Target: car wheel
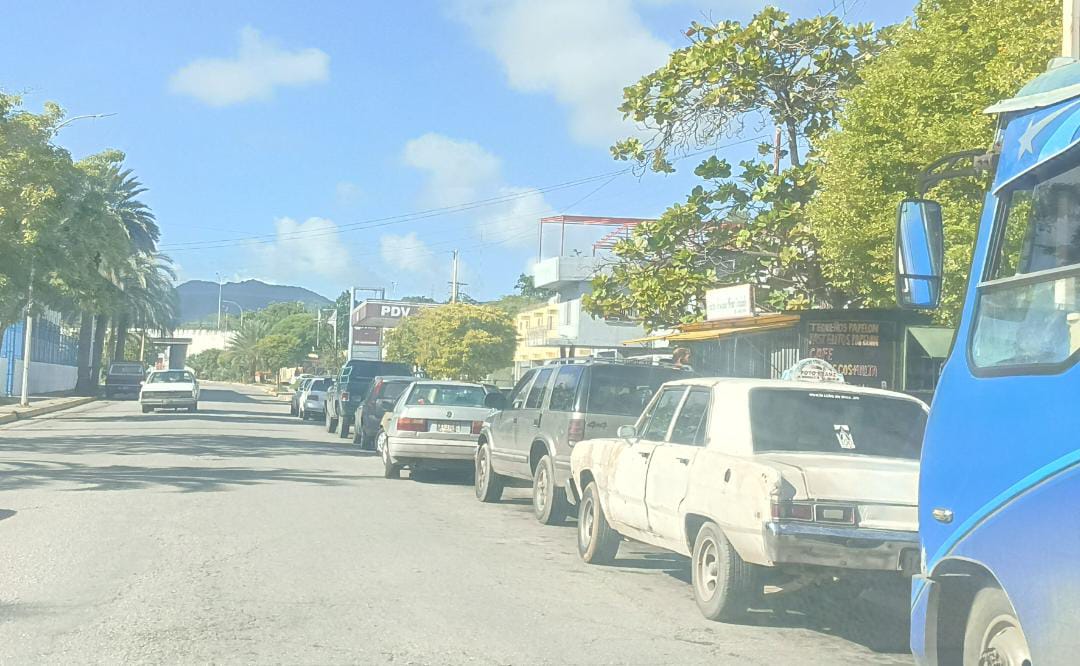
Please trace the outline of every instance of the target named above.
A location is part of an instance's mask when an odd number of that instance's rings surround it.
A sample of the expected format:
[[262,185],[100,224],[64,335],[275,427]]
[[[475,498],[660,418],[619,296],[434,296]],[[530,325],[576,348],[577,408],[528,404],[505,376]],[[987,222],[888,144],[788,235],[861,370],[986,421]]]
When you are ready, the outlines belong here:
[[380,431],[377,437],[377,448],[382,458],[384,466],[384,477],[388,479],[396,479],[400,478],[400,466],[392,462],[388,445],[388,437],[384,431]]
[[349,435],[351,422],[348,418],[342,417],[339,421],[339,425],[338,436],[342,439],[346,439]]
[[297,416],[298,414],[298,408],[290,403],[290,416]]
[[479,501],[489,503],[496,502],[500,500],[505,483],[504,478],[493,470],[491,463],[491,453],[490,444],[485,441],[480,444],[477,450],[475,461],[474,486],[475,494]]
[[366,442],[363,433],[362,420],[362,416],[358,417],[354,417],[352,429],[353,431],[353,444],[357,445],[360,449],[366,448]]
[[557,486],[555,482],[555,473],[553,460],[550,455],[543,455],[537,465],[533,477],[533,503],[534,515],[539,522],[546,525],[553,525],[561,523],[566,518],[567,508],[567,503],[564,489]]
[[337,423],[338,419],[332,418],[328,409],[324,411],[324,420],[326,432],[333,433],[337,427]]
[[615,560],[621,541],[621,535],[608,523],[600,502],[598,489],[595,482],[590,482],[584,491],[579,508],[577,537],[579,554],[584,562],[591,564],[608,564]]
[[308,420],[308,417],[304,409],[302,407],[298,409],[298,415],[301,420],[304,421]]
[[698,532],[695,539],[691,562],[693,587],[696,602],[703,615],[708,619],[716,621],[734,621],[748,611],[750,602],[761,586],[757,569],[743,560],[735,550],[717,525],[711,521],[705,523]]
[[153,411],[153,407],[143,406],[141,408],[143,414],[149,413]]
[[198,406],[196,405],[191,407],[190,407],[186,410],[190,413],[194,413],[198,411]]
[[1015,612],[1005,592],[1000,587],[987,587],[976,592],[967,620],[963,645],[963,666],[979,666],[983,664],[999,664],[1003,666],[1016,666],[1032,663],[1031,652]]

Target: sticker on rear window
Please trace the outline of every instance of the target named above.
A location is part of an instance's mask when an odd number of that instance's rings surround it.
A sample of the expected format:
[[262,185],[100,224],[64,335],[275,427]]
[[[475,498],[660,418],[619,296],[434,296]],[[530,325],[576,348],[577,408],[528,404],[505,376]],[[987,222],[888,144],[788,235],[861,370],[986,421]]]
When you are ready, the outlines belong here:
[[855,442],[848,425],[834,424],[833,426],[835,435],[842,449],[855,449]]

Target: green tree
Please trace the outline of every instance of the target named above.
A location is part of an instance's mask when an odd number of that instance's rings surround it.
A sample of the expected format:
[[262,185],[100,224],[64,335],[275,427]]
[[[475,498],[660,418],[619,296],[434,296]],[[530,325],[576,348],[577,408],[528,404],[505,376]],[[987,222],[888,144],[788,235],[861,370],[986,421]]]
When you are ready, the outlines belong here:
[[742,135],[746,123],[779,128],[787,140],[776,164],[767,157],[775,146],[760,144],[759,159],[743,161],[736,177],[729,162],[710,156],[694,170],[705,182],[694,189],[685,202],[671,207],[655,222],[639,225],[628,239],[615,246],[613,270],[596,278],[586,305],[596,315],[640,318],[653,328],[702,318],[704,291],[713,286],[746,282],[756,286],[760,302],[779,308],[842,304],[846,299],[823,278],[817,244],[803,213],[818,188],[813,163],[803,158],[823,130],[831,126],[840,104],[840,92],[858,82],[858,69],[878,52],[883,41],[870,25],[850,25],[833,15],[794,20],[778,9],[768,6],[744,25],[730,20],[707,26],[694,22],[687,33],[692,43],[672,53],[667,64],[624,90],[623,113],[654,134],[647,142],[631,137],[614,145],[613,156],[662,172],[674,171],[674,160],[692,150],[709,146],[726,137]]
[[278,369],[292,365],[297,362],[297,353],[300,343],[299,339],[292,335],[274,334],[269,334],[259,340],[256,344],[255,350],[258,357],[257,364],[258,368],[276,373]]
[[467,304],[453,304],[421,310],[418,314],[404,320],[398,328],[385,332],[387,359],[418,365],[435,378],[448,379],[479,380],[494,371],[511,365],[518,335],[511,315],[492,307]]
[[187,364],[195,371],[197,376],[202,379],[223,380],[234,379],[229,374],[226,351],[218,349],[208,349],[187,357]]
[[[837,126],[820,144],[824,163],[820,171],[822,191],[807,211],[820,244],[828,279],[867,305],[884,306],[893,304],[895,211],[900,199],[917,194],[918,177],[928,165],[950,152],[991,147],[995,120],[980,112],[993,102],[1014,95],[1020,86],[1043,69],[1059,47],[1061,10],[1057,0],[925,0],[916,7],[914,20],[901,25],[894,34],[895,44],[861,72],[865,83],[844,93],[844,109]],[[987,178],[962,178],[943,183],[928,193],[943,203],[946,228],[946,272],[942,311],[946,319],[958,311],[964,292],[974,238]]]
[[264,320],[258,318],[246,319],[244,325],[234,332],[227,346],[228,359],[230,363],[243,369],[242,375],[245,381],[252,381],[256,371],[265,367],[261,362],[258,344],[269,332],[269,327]]
[[[270,327],[270,334],[288,335],[297,339],[298,343],[295,358],[302,358],[316,348],[316,320],[314,314],[305,312],[287,316]],[[320,343],[323,337],[320,336]],[[324,335],[326,334],[324,327]]]

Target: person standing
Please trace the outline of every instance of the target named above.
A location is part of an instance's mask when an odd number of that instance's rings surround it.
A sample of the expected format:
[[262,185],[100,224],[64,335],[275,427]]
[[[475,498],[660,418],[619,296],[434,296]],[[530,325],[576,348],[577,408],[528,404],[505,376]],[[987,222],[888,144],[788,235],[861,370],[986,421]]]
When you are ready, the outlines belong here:
[[688,370],[693,370],[690,364],[691,352],[687,347],[678,347],[673,350],[672,356],[672,360],[676,368]]

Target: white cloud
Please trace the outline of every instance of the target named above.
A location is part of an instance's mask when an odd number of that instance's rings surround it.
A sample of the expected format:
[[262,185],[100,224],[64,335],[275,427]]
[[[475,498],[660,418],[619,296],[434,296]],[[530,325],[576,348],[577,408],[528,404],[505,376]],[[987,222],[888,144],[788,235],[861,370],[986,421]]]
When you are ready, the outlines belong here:
[[622,100],[622,90],[664,63],[672,48],[648,31],[631,0],[456,0],[451,13],[470,28],[477,42],[496,56],[504,68],[511,87],[522,92],[550,94],[569,111],[571,135],[584,144],[605,145],[634,131],[633,123],[623,120],[618,108]]
[[354,204],[359,201],[363,194],[362,190],[357,184],[347,181],[341,181],[335,184],[335,197],[338,204],[347,206]]
[[502,199],[464,212],[473,219],[474,229],[481,241],[520,246],[526,245],[533,239],[539,218],[553,213],[552,208],[539,190],[505,183],[501,170],[501,160],[475,142],[451,138],[435,133],[427,133],[406,143],[402,154],[405,163],[425,173],[427,177],[422,198],[425,205],[435,207],[449,207],[486,199]]
[[434,252],[418,236],[416,232],[411,232],[405,235],[396,235],[388,234],[381,237],[380,242],[380,254],[384,262],[396,268],[418,274],[429,275],[434,272],[438,263]]
[[325,82],[329,77],[329,55],[316,48],[287,50],[264,38],[258,30],[249,26],[240,30],[240,44],[236,56],[231,58],[199,58],[179,69],[170,77],[169,88],[172,93],[189,95],[210,106],[221,107],[256,99],[269,99],[277,87],[302,85]]
[[281,283],[296,283],[311,282],[313,277],[335,278],[341,279],[350,271],[350,262],[348,253],[343,246],[341,235],[336,224],[327,218],[312,217],[302,222],[286,217],[275,219],[276,238],[272,244],[252,244],[260,274]]

